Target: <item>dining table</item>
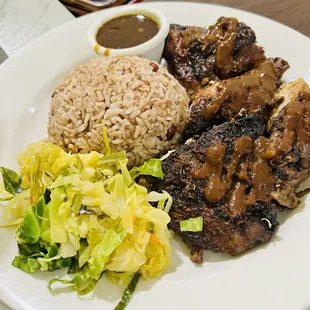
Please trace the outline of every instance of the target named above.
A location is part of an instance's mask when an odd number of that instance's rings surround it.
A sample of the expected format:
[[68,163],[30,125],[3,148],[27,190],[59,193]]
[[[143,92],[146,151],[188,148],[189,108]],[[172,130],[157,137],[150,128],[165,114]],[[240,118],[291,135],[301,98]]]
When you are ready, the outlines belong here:
[[[241,0],[176,0],[176,2],[194,2],[215,4],[228,6],[244,10],[264,16],[270,18],[288,26],[300,32],[309,37],[310,37],[310,29],[309,25],[310,13],[310,0],[247,0],[249,1]],[[1,48],[0,45],[0,64],[8,57]],[[167,0],[155,0],[163,3],[163,6]],[[149,2],[153,2],[153,0],[144,0],[145,3]]]
[[[310,0],[195,0],[191,1],[187,0],[177,0],[177,2],[192,2],[205,3],[229,6],[230,7],[244,10],[264,16],[279,22],[288,26],[300,32],[309,37],[310,37],[310,25],[309,21],[310,17]],[[164,3],[168,0],[155,0]],[[143,2],[152,2],[152,0],[146,0]]]

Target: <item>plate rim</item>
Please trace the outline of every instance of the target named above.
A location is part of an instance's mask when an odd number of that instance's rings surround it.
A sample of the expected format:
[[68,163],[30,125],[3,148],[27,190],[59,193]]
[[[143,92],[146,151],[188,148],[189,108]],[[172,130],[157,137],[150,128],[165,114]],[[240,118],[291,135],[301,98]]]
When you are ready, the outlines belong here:
[[[175,1],[165,1],[164,4],[171,5],[182,4],[182,5],[199,6],[204,6],[221,8],[226,9],[231,9],[237,12],[242,12],[248,15],[256,16],[254,18],[259,18],[277,24],[283,28],[283,27],[287,30],[293,31],[296,35],[300,35],[306,39],[310,43],[310,38],[294,29],[288,26],[267,17],[241,9],[237,9],[227,6],[207,3],[191,2],[182,2],[182,3]],[[59,31],[63,27],[67,27],[71,23],[78,23],[80,18],[87,19],[91,19],[94,15],[98,16],[104,12],[94,12],[82,17],[75,19],[57,27],[26,45],[23,49],[18,52],[3,62],[0,67],[0,71],[5,70],[14,62],[16,58],[22,57],[22,54],[29,49],[38,42],[45,39],[51,33]],[[14,299],[7,298],[2,298],[3,292],[4,291],[0,291],[0,301],[13,309],[21,307],[20,304]],[[162,2],[154,1],[140,4],[135,4],[137,5],[146,7],[150,4],[163,4]],[[104,13],[110,10],[117,10],[119,7],[106,9],[105,8]],[[8,299],[11,302],[7,302]],[[13,303],[14,304],[13,308],[12,307]]]

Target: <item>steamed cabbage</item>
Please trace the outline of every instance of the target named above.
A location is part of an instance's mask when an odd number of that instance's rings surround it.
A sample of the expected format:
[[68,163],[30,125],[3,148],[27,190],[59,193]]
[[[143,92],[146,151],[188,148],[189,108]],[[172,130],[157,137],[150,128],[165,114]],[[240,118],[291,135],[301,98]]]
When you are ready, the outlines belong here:
[[[125,152],[111,153],[109,147],[106,155],[93,152],[86,154],[69,154],[51,143],[40,142],[29,146],[17,157],[20,168],[20,174],[5,168],[1,169],[3,177],[2,200],[9,200],[4,211],[4,218],[8,225],[18,225],[16,237],[19,253],[12,264],[26,272],[53,270],[69,266],[69,273],[76,273],[71,280],[54,279],[50,283],[50,287],[55,281],[70,285],[80,294],[88,294],[105,271],[111,279],[129,283],[134,276],[138,274],[145,278],[159,276],[167,267],[170,261],[170,250],[168,224],[170,219],[166,211],[171,207],[172,199],[168,193],[148,192],[146,188],[133,181],[138,175],[145,174],[160,178],[163,177],[160,159],[153,159],[129,171]],[[157,203],[159,208],[153,207],[150,202]]]

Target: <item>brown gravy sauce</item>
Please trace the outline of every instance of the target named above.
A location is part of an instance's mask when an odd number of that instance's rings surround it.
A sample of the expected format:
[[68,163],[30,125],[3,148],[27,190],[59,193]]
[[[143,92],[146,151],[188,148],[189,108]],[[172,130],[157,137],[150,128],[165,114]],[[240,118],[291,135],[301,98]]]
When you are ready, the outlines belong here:
[[235,70],[238,65],[234,60],[233,55],[237,33],[238,20],[234,18],[228,18],[222,17],[218,19],[217,24],[210,26],[207,33],[202,33],[201,29],[193,27],[190,28],[190,35],[187,35],[188,39],[183,41],[183,46],[188,47],[193,40],[197,39],[206,46],[213,45],[215,42],[216,46],[215,59],[217,68],[220,70],[221,75],[223,79],[227,78],[231,73],[231,72]]
[[[271,172],[268,162],[264,157],[265,150],[268,145],[268,139],[262,137],[254,142],[249,136],[242,136],[236,140],[233,154],[226,168],[227,172],[223,173],[224,160],[226,153],[226,147],[221,144],[216,144],[212,145],[207,149],[206,156],[206,162],[201,168],[194,171],[192,175],[194,179],[207,179],[204,191],[204,195],[207,200],[211,202],[216,202],[223,198],[232,189],[228,203],[230,213],[234,216],[242,213],[248,206],[253,204],[257,201],[269,201],[269,196],[275,185],[275,179]],[[237,179],[234,184],[232,188],[233,181]]]
[[245,136],[237,139],[236,142],[234,152],[230,163],[227,167],[227,173],[224,175],[222,175],[224,160],[226,153],[226,149],[225,145],[220,144],[216,144],[212,145],[207,149],[206,156],[206,161],[204,165],[199,169],[194,171],[192,176],[196,179],[203,179],[208,178],[204,192],[205,198],[210,201],[213,202],[219,201],[221,199],[225,196],[231,187],[233,177],[237,171],[238,167],[240,164],[240,159],[245,155],[250,153],[252,148],[252,141],[249,137]]
[[230,110],[235,114],[239,112],[242,108],[246,108],[252,111],[271,104],[276,88],[276,75],[273,64],[271,60],[267,60],[256,69],[242,76],[226,80],[221,83],[222,88],[218,97],[208,103],[203,113],[204,118],[209,121],[213,120],[223,104],[227,102],[229,110]]
[[186,34],[182,42],[182,48],[188,48],[191,42],[195,40],[199,40],[205,47],[216,43],[216,65],[221,71],[223,78],[232,71],[237,64],[233,61],[233,54],[237,33],[238,19],[222,17],[218,19],[216,24],[209,27],[207,32],[203,29],[199,27],[189,27],[185,30]]
[[264,137],[261,137],[255,141],[254,155],[254,159],[251,163],[250,170],[251,178],[251,182],[252,188],[249,195],[247,199],[248,204],[253,204],[257,201],[266,201],[270,200],[270,194],[274,189],[276,179],[272,173],[271,168],[268,161],[264,156],[266,149],[268,146],[268,139]]
[[226,191],[226,183],[222,179],[222,173],[223,161],[226,154],[226,149],[225,145],[219,144],[215,144],[210,146],[207,150],[206,155],[206,161],[204,165],[198,170],[194,171],[193,177],[197,179],[203,179],[207,177],[210,178],[206,185],[204,192],[205,197],[210,201],[217,201],[221,199],[225,195]]
[[123,16],[120,16],[116,18],[109,21],[101,26],[98,31],[96,37],[97,42],[102,46],[109,48],[117,49],[124,48],[128,48],[142,44],[154,37],[159,31],[159,27],[157,23],[151,19],[143,15],[127,15]]
[[242,182],[236,182],[230,197],[228,205],[228,209],[231,215],[236,216],[242,214],[246,208],[246,187],[247,187],[246,183]]
[[230,73],[237,65],[233,58],[233,53],[235,45],[235,41],[237,36],[237,27],[238,23],[237,19],[233,18],[228,19],[226,18],[220,18],[217,24],[210,27],[208,35],[210,39],[214,41],[218,41],[218,45],[216,51],[216,66],[221,70],[221,74],[224,79],[228,77]]

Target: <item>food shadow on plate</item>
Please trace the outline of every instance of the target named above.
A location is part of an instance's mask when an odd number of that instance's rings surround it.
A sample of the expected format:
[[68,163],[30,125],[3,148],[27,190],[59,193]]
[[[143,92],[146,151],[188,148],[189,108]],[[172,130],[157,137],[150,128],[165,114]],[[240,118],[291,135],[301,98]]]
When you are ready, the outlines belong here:
[[278,220],[280,224],[281,225],[282,225],[288,220],[292,218],[297,214],[298,214],[303,211],[306,206],[306,201],[305,201],[307,197],[309,189],[310,189],[310,178],[309,178],[302,182],[302,183],[297,191],[299,193],[301,193],[305,191],[304,195],[301,197],[300,198],[300,202],[296,209],[290,209],[286,208],[281,212],[278,213]]
[[[264,243],[257,245],[251,249],[240,254],[236,256],[232,256],[228,254],[224,253],[216,253],[209,251],[204,256],[204,263],[216,263],[221,261],[236,260],[244,256],[251,255],[258,251],[264,250],[272,246],[276,246],[276,243],[283,241],[283,238],[280,237],[277,230],[269,242]],[[305,195],[296,209],[290,209],[286,208],[281,212],[278,213],[278,220],[280,224],[280,228],[288,220],[293,218],[297,214],[303,211],[306,206]],[[309,186],[310,181],[310,180],[307,181]],[[199,267],[205,264],[197,265]]]
[[[251,255],[257,251],[264,250],[272,246],[276,246],[276,243],[283,240],[276,232],[271,238],[270,242],[260,244],[247,251],[235,256],[232,256],[226,253],[217,253],[210,251],[204,251],[204,259],[202,264],[196,264],[192,263],[197,267],[200,268],[205,266],[205,264],[222,262],[227,261],[232,261],[237,260],[241,257]],[[287,220],[293,218],[297,214],[303,211],[306,205],[305,201],[305,197],[303,197],[299,205],[296,209],[290,210],[292,209],[286,209],[278,214],[278,221],[280,222],[280,226],[284,224]],[[179,252],[183,255],[190,260],[190,252],[189,248],[185,245],[180,236],[174,236],[174,243],[177,244],[177,252]],[[309,186],[310,180],[307,181]],[[310,188],[307,185],[306,188]]]
[[[67,294],[71,294],[76,296],[82,301],[88,301],[94,299],[99,299],[104,300],[107,302],[114,303],[117,301],[119,301],[126,286],[125,284],[121,286],[114,284],[109,280],[107,276],[103,274],[101,278],[97,283],[95,289],[90,293],[81,297],[78,293],[73,290],[71,285],[53,284],[53,290],[49,292],[55,297],[59,295]],[[34,273],[30,275],[37,280],[45,281],[47,288],[49,281],[55,278],[60,279],[64,279],[68,280],[72,279],[75,275],[68,275],[67,270],[58,270],[51,272],[47,273],[43,273],[39,271]]]
[[[46,272],[37,271],[33,273],[28,273],[26,274],[37,280],[46,282],[46,289],[48,286],[49,281],[56,278],[59,279],[70,279],[70,277],[67,277],[67,269],[58,269],[58,270]],[[65,286],[60,284],[56,286],[49,292],[54,296],[58,296],[56,295],[63,294],[74,293],[71,286]]]
[[297,214],[298,214],[303,211],[306,206],[306,204],[305,200],[306,196],[302,198],[300,203],[296,209],[286,209],[278,214],[278,220],[280,224],[281,225],[282,225],[288,220],[292,218]]
[[[174,240],[172,243],[171,256],[171,263],[161,277],[150,278],[147,280],[140,280],[136,290],[135,295],[140,292],[149,291],[163,278],[168,274],[176,272],[179,266],[183,265],[183,260],[180,254],[180,249],[183,245],[179,246]],[[98,299],[105,300],[109,302],[114,302],[119,301],[126,286],[127,285],[123,285],[119,286],[112,283],[107,277],[103,276],[97,284],[94,290],[94,295],[93,297]]]
[[[12,227],[9,227],[5,229],[7,230],[5,234],[1,235],[1,236],[5,242],[2,242],[1,245],[1,251],[2,253],[6,253],[7,252],[7,248],[13,244],[11,243],[15,240],[16,228]],[[0,227],[2,225],[5,225],[2,220],[3,215],[0,211]],[[0,228],[1,234],[3,229],[1,228]],[[0,210],[1,210],[2,206],[1,204],[0,206]],[[16,247],[16,255],[17,253],[17,245]]]
[[[204,256],[204,260],[202,264],[197,264],[190,262],[193,264],[197,267],[200,268],[205,266],[205,263],[214,263],[238,259],[241,255],[233,257],[228,254],[224,253],[216,253],[209,251],[204,251],[205,255]],[[190,252],[189,248],[185,245],[180,236],[175,236],[174,239],[175,243],[178,243],[177,250],[177,251],[183,255],[190,261]]]
[[[78,298],[84,301],[94,299],[105,300],[106,302],[113,303],[119,301],[127,285],[118,285],[111,282],[104,273],[101,278],[97,283],[93,291],[89,294],[84,296],[80,296],[74,291],[70,285],[55,285],[55,288],[51,292],[52,295],[56,297],[57,295],[64,294],[76,294]],[[181,243],[183,242],[173,242],[173,245],[171,255],[171,263],[167,269],[162,276],[163,277],[167,274],[176,272],[178,267],[183,263],[183,261],[179,253],[185,251],[180,248],[187,247]],[[67,276],[66,270],[59,270],[49,273],[45,273],[37,272],[31,275],[34,279],[46,281],[46,287],[49,281],[54,278],[65,279],[70,279],[75,275]],[[152,287],[162,278],[151,278],[147,280],[141,280],[138,285],[135,294],[139,292],[148,291],[152,289]]]

